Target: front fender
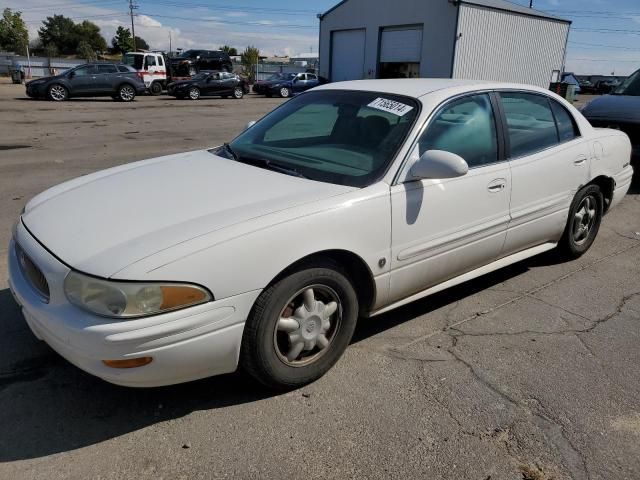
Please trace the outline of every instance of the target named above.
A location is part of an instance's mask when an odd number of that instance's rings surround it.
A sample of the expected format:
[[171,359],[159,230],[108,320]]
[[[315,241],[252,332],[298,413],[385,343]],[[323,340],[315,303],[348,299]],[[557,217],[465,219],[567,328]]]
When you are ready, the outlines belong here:
[[[325,250],[341,250],[350,252],[363,259],[374,276],[377,292],[377,303],[385,302],[388,292],[389,259],[391,240],[391,216],[389,184],[379,183],[364,189],[354,191],[335,199],[329,199],[271,214],[191,240],[139,261],[117,273],[114,278],[122,279],[180,281],[197,283],[210,289],[217,300],[245,292],[262,289],[281,272],[301,259]],[[380,262],[383,257],[387,262]]]

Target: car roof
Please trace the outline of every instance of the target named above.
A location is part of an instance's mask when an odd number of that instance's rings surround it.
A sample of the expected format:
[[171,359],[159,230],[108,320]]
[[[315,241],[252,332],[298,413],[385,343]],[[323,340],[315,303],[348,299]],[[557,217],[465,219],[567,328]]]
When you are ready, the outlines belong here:
[[418,78],[415,79],[360,80],[330,83],[315,88],[314,90],[346,90],[369,91],[419,98],[432,93],[437,92],[456,94],[468,91],[502,89],[517,89],[548,93],[548,91],[539,87],[524,84],[471,80]]

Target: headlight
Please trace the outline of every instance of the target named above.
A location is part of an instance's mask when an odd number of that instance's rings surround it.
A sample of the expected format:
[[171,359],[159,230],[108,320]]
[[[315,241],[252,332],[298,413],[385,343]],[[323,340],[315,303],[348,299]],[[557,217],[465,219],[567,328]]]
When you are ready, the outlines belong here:
[[72,271],[67,276],[64,283],[64,289],[68,300],[73,304],[91,313],[101,316],[124,319],[148,316],[198,305],[212,300],[212,296],[203,288],[195,285],[162,283],[145,283],[110,281],[92,277]]

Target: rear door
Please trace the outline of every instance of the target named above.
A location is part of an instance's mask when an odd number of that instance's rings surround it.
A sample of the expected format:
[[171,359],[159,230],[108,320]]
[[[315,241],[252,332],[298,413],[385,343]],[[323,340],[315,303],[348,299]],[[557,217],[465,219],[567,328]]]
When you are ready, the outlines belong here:
[[544,243],[558,241],[564,231],[570,205],[578,189],[588,181],[590,166],[590,147],[582,137],[576,122],[569,110],[555,100],[545,95],[527,92],[509,91],[500,93],[500,101],[506,125],[505,131],[513,182],[510,213],[511,217],[504,249],[505,255]]
[[115,93],[115,91],[120,75],[116,66],[108,64],[100,65],[96,65],[95,88],[97,93]]

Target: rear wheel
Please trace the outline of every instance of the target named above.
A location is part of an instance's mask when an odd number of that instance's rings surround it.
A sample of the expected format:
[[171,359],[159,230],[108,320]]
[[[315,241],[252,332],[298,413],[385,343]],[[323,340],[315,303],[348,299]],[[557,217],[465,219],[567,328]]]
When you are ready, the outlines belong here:
[[149,88],[150,93],[155,96],[160,95],[162,92],[162,86],[160,82],[156,81],[151,84]]
[[330,263],[323,263],[304,267],[268,287],[259,297],[246,323],[241,350],[241,362],[246,371],[263,384],[270,388],[285,390],[300,387],[321,377],[335,364],[347,348],[354,331],[358,315],[358,300],[352,284],[338,266]]
[[129,102],[133,101],[136,95],[135,89],[129,84],[124,84],[119,87],[118,91],[118,95],[119,99],[125,102]]
[[244,95],[244,91],[242,87],[240,86],[236,86],[233,93],[233,97],[236,99],[242,99]]
[[198,100],[200,97],[200,91],[197,87],[193,87],[189,90],[188,95],[191,100]]
[[50,100],[59,102],[67,100],[69,95],[68,90],[62,85],[58,84],[54,84],[49,87],[47,91],[47,95]]
[[589,250],[595,240],[599,230],[603,214],[603,208],[604,202],[602,193],[599,187],[595,185],[588,185],[579,191],[576,195],[571,206],[567,223],[563,236],[559,245],[560,250],[566,257],[574,259],[580,257]]

